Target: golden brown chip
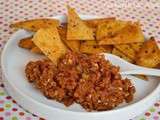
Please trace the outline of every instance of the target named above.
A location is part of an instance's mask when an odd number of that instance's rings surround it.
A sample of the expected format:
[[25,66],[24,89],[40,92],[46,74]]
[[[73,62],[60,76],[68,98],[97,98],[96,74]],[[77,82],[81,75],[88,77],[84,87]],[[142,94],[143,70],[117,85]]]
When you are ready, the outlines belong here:
[[20,48],[21,47],[27,49],[28,49],[32,52],[35,53],[42,54],[41,50],[34,44],[32,40],[33,36],[29,37],[28,37],[20,40],[18,44]]
[[135,59],[136,51],[134,49],[133,50],[129,44],[121,44],[117,45],[114,45],[115,48],[125,55],[131,59]]
[[41,28],[53,27],[51,26],[55,27],[59,26],[60,23],[59,20],[53,19],[49,19],[46,18],[42,19],[35,19],[23,21],[17,22],[10,25],[10,27],[18,28],[25,29],[30,31],[34,31],[34,32],[40,29]]
[[144,36],[141,29],[139,24],[137,23],[133,23],[129,22],[119,21],[115,20],[114,22],[112,21],[107,22],[109,23],[104,23],[98,26],[97,32],[96,35],[97,40],[99,40],[98,44],[99,43],[101,45],[119,44],[134,43],[139,42],[143,42],[144,40]]
[[[114,17],[111,17],[107,18],[99,18],[91,19],[83,20],[81,21],[85,21],[84,22],[87,26],[92,28],[96,28],[98,25],[99,24],[110,21],[115,20],[115,18]],[[67,25],[67,23],[63,23],[63,25]]]
[[[135,62],[134,59],[131,59],[121,52],[115,48],[113,48],[112,53],[112,54],[116,55],[125,60],[131,63],[134,63]],[[134,75],[134,76],[139,78],[143,80],[148,80],[147,76],[143,75]]]
[[127,56],[117,49],[115,48],[113,48],[112,53],[112,54],[116,55],[125,60],[131,63],[134,63],[134,59],[132,59]]
[[102,45],[102,46],[106,51],[104,52],[108,53],[111,53],[113,49],[113,46],[111,45]]
[[32,49],[30,50],[32,53],[43,54],[41,50],[36,46],[32,47],[34,48],[30,48]]
[[89,41],[81,41],[81,44],[84,45],[98,45],[96,40],[93,40]]
[[94,34],[92,28],[88,27],[85,23],[85,22],[81,20],[77,13],[75,12],[74,8],[72,8],[68,7],[68,17],[67,32],[67,40],[94,40]]
[[115,48],[128,57],[133,60],[134,58],[135,60],[136,54],[138,51],[139,51],[143,44],[143,42],[141,43],[134,43],[122,44],[114,45]]
[[129,44],[133,50],[135,50],[137,53],[143,45],[143,42],[139,42],[141,43],[129,43]]
[[66,30],[67,30],[65,26],[63,27],[58,27],[58,31],[60,35],[61,40],[63,40],[63,41],[66,45],[66,46],[72,50],[72,51],[77,52],[79,51],[80,45],[80,41],[74,40],[69,40],[71,41],[66,40]]
[[85,45],[81,44],[80,47],[80,52],[88,54],[102,53],[111,53],[112,49],[112,46],[104,46],[106,47],[95,45]]
[[58,32],[60,36],[61,40],[65,41],[66,39],[66,35],[67,27],[65,26],[60,26],[56,29],[58,29]]
[[80,47],[80,41],[72,40],[73,41],[68,41],[66,40],[65,42],[66,44],[72,51],[77,52],[79,51]]
[[155,38],[151,38],[151,39],[144,42],[144,44],[140,50],[137,54],[136,57],[136,64],[137,64],[141,66],[149,67],[153,68],[157,66],[159,63],[160,65],[160,50],[157,45],[154,39]]
[[57,64],[58,61],[60,57],[66,53],[67,49],[63,42],[61,41],[58,31],[56,27],[51,27],[53,28],[43,28],[38,30],[34,36],[33,39],[34,44],[51,60],[53,61],[53,63]]
[[103,39],[104,37],[108,37],[116,35],[120,30],[126,26],[128,22],[117,20],[112,20],[110,21],[104,22],[98,25],[97,31],[96,34],[96,39],[99,40]]
[[102,18],[94,19],[84,20],[84,22],[90,27],[95,28],[99,25],[97,24],[102,24],[102,23],[114,20],[116,19],[113,17],[109,17],[111,18]]
[[33,42],[32,41],[32,36],[30,37],[24,38],[20,40],[18,44],[19,46],[20,47],[28,49],[30,49],[35,46]]
[[87,25],[88,27],[92,28],[94,35],[95,36],[98,24],[99,24],[110,21],[115,20],[115,18],[113,17],[109,18],[101,18],[95,19],[83,20]]

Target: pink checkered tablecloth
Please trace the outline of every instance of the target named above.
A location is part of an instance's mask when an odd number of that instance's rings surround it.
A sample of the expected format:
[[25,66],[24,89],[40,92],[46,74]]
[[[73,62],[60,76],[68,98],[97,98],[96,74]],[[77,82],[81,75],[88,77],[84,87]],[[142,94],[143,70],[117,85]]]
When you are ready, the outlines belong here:
[[[4,46],[6,42],[13,32],[13,31],[9,26],[10,23],[16,21],[36,18],[45,17],[51,17],[55,15],[64,14],[66,13],[66,4],[69,4],[70,6],[75,7],[78,12],[82,14],[86,14],[102,16],[109,17],[116,17],[121,19],[132,20],[137,21],[137,20],[141,22],[143,31],[146,36],[155,36],[157,40],[157,43],[160,43],[160,6],[160,0],[87,0],[33,0],[0,0],[0,52]],[[7,93],[4,89],[4,87],[1,81],[1,74],[0,77],[0,120],[41,120],[45,119],[40,117],[26,111],[17,104]],[[160,101],[157,102],[142,114],[134,118],[128,118],[128,120],[160,120]]]

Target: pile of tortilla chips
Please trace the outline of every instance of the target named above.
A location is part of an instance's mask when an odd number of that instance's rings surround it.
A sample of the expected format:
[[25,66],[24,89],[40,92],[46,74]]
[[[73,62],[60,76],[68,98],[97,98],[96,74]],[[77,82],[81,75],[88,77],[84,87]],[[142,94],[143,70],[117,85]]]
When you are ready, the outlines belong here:
[[19,22],[12,24],[11,23],[11,27],[20,28],[35,32],[37,32],[31,37],[25,38],[19,41],[19,45],[20,47],[29,49],[31,52],[44,54],[55,63],[57,63],[59,58],[66,53],[69,49],[75,52],[80,52],[88,54],[100,53],[105,52],[114,54],[132,63],[147,67],[153,67],[151,68],[159,67],[160,63],[160,51],[156,44],[154,38],[148,39],[150,40],[145,41],[143,33],[139,22],[135,22],[118,20],[114,18],[106,18],[86,20],[82,20],[78,14],[76,13],[75,9],[68,6],[68,10],[67,23],[60,25],[59,21],[55,19],[37,19]]

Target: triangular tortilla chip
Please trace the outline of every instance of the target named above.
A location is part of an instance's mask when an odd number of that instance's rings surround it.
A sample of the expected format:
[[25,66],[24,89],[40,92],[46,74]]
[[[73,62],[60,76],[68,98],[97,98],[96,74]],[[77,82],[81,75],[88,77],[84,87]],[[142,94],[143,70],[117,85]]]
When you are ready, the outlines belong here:
[[67,47],[71,49],[72,51],[77,52],[79,51],[80,45],[80,41],[76,40],[66,40],[66,36],[67,30],[66,26],[62,26],[64,27],[58,27],[58,30],[61,40],[63,40],[64,44],[65,43]]
[[157,45],[155,40],[153,39],[155,38],[151,38],[151,39],[144,42],[144,44],[138,53],[137,52],[136,59],[136,64],[140,65],[141,66],[150,67],[152,68],[157,67],[158,64],[160,64],[160,50]]
[[80,42],[76,40],[74,40],[66,41],[68,40],[64,41],[68,47],[69,48],[74,52],[78,52],[80,48]]
[[57,29],[56,27],[51,27],[53,28],[43,28],[38,30],[34,36],[33,39],[34,44],[39,48],[40,48],[41,51],[52,61],[53,61],[53,63],[57,64],[58,61],[61,56],[65,54],[67,50],[66,47],[61,40]]
[[83,22],[73,8],[70,8],[68,5],[68,18],[67,33],[67,40],[94,40],[94,34],[92,28],[88,27],[85,23],[84,20]]
[[119,20],[111,20],[109,21],[104,22],[100,24],[99,23],[96,33],[96,39],[99,40],[100,40],[106,37],[110,37],[114,36],[123,28],[127,25],[127,22]]
[[31,37],[27,37],[20,40],[18,44],[19,47],[27,49],[31,49],[31,48],[35,47],[35,46],[32,40],[33,36],[29,36]]
[[115,47],[114,49],[113,47],[112,54],[116,55],[125,60],[131,63],[134,63],[134,60],[130,58],[117,49]]
[[132,59],[135,59],[136,51],[134,49],[133,50],[129,44],[121,44],[117,45],[114,45],[114,47],[125,55]]
[[133,59],[135,59],[137,51],[138,52],[139,51],[143,44],[143,42],[139,42],[141,43],[134,43],[122,44],[114,45],[114,47],[130,58]]
[[133,50],[134,49],[137,53],[143,45],[143,42],[139,42],[141,43],[129,43],[129,44]]
[[[138,23],[124,22],[120,21],[117,23],[107,23],[102,26],[102,27],[100,26],[98,27],[96,36],[99,41],[98,43],[101,45],[120,44],[130,43],[143,42],[144,40],[144,36],[141,29],[139,24]],[[110,24],[112,25],[107,25]],[[97,32],[100,31],[102,32]],[[100,35],[98,34],[101,33]]]
[[95,41],[97,40],[92,40],[90,41],[81,41],[81,45],[97,45],[99,44]]
[[110,45],[105,46],[93,45],[85,45],[81,44],[80,47],[80,52],[88,54],[92,54],[101,53],[111,53],[112,49],[112,46]]
[[111,18],[100,18],[94,19],[84,20],[84,21],[89,27],[96,28],[98,25],[103,23],[106,22],[115,20],[115,18],[113,17],[109,17]]
[[[134,59],[132,59],[127,56],[117,49],[115,48],[113,48],[112,53],[112,54],[116,55],[125,60],[131,63],[134,63],[135,62]],[[134,75],[134,76],[139,78],[143,80],[148,80],[147,76],[143,75]]]
[[32,40],[33,36],[29,36],[31,37],[24,38],[19,41],[18,46],[22,48],[28,49],[32,52],[35,53],[42,54],[41,50],[34,44]]
[[43,54],[41,50],[36,46],[30,49],[32,50],[29,50],[33,53],[39,54]]
[[23,21],[17,22],[10,25],[10,27],[12,27],[24,29],[31,31],[35,31],[34,32],[40,29],[41,28],[53,27],[51,26],[55,27],[59,26],[60,23],[59,20],[53,19],[49,19],[46,18],[42,19],[35,19]]

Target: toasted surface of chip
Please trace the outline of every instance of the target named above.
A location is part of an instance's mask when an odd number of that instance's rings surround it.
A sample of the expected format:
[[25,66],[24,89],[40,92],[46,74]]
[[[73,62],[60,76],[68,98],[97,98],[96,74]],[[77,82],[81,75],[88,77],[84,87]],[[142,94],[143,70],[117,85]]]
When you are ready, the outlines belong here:
[[53,61],[53,63],[57,64],[58,61],[60,57],[66,53],[67,49],[63,42],[61,41],[58,31],[56,27],[51,27],[53,28],[45,28],[39,29],[36,33],[33,38],[33,41],[38,48],[51,60]]
[[87,25],[88,27],[89,25],[90,29],[91,27],[94,33],[94,36],[96,36],[97,27],[98,25],[103,23],[106,22],[111,21],[116,19],[113,17],[110,18],[100,18],[94,19],[84,20],[84,21]]
[[65,26],[59,26],[58,28],[58,32],[61,39],[61,41],[62,39],[65,44],[66,39],[66,35],[67,27]]
[[112,49],[112,46],[107,46],[103,47],[105,46],[91,45],[85,45],[81,44],[80,47],[80,52],[88,54],[102,53],[106,52],[109,53],[111,53]]
[[36,46],[32,47],[30,50],[32,53],[43,54],[41,50]]
[[80,47],[80,41],[74,40],[67,41],[67,39],[65,42],[66,44],[72,51],[77,52],[79,51]]
[[19,46],[20,47],[28,49],[30,49],[35,46],[32,40],[32,36],[30,37],[24,38],[20,40],[18,44]]
[[34,44],[32,40],[33,36],[25,38],[24,38],[20,40],[18,44],[20,48],[21,47],[27,49],[28,49],[32,52],[35,53],[42,54],[42,51]]
[[96,40],[92,40],[90,41],[81,41],[81,45],[98,45]]
[[60,23],[59,20],[55,19],[51,19],[43,18],[45,19],[41,18],[43,19],[36,19],[28,20],[24,21],[16,22],[10,25],[10,27],[12,27],[24,29],[31,31],[35,31],[34,32],[40,29],[41,28],[51,27],[54,26],[52,27],[59,26]]
[[99,42],[97,42],[101,45],[116,44],[123,44],[130,43],[143,42],[144,40],[144,36],[141,29],[139,24],[138,23],[134,23],[121,21],[117,21],[115,22],[109,22],[98,26],[97,32],[96,35],[97,40],[99,40]]
[[102,46],[106,51],[104,52],[111,53],[113,49],[113,46],[111,45],[102,45]]
[[96,39],[99,40],[103,39],[104,37],[108,37],[113,36],[123,28],[127,25],[127,22],[126,22],[119,20],[113,20],[105,22],[104,22],[98,25],[98,27],[96,33]]
[[115,20],[115,18],[113,17],[109,17],[111,18],[100,18],[94,19],[84,20],[84,21],[89,27],[93,27],[94,28],[98,26],[98,25],[103,23],[106,22]]
[[[132,59],[128,57],[117,49],[115,48],[113,48],[112,53],[112,54],[116,55],[125,60],[131,63],[134,63],[135,62],[134,59]],[[143,75],[135,75],[135,77],[137,77],[143,80],[148,80],[147,76]]]
[[112,53],[112,54],[116,55],[125,60],[131,63],[134,63],[134,59],[132,59],[127,56],[117,49],[115,48],[113,48]]
[[75,12],[74,8],[72,8],[68,6],[68,17],[67,32],[67,40],[94,40],[94,34],[92,28],[88,27],[85,23],[85,22],[81,20],[77,13]]
[[63,40],[64,44],[65,43],[67,47],[71,49],[71,50],[75,52],[79,51],[80,45],[80,41],[76,40],[67,40],[66,37],[67,30],[66,26],[62,26],[64,27],[58,27],[58,30],[61,40]]
[[[81,42],[76,40],[74,41],[75,40],[69,41],[67,41],[66,38],[66,27],[65,26],[63,27],[58,27],[58,31],[60,35],[61,40],[63,40],[67,47],[68,47],[73,51],[79,51],[80,43]],[[41,50],[37,47],[36,46],[33,42],[32,39],[33,37],[32,36],[30,37],[24,38],[19,41],[19,47],[26,48],[26,49],[30,49],[31,52],[35,53],[42,54]]]
[[143,42],[139,42],[141,43],[129,43],[129,44],[133,50],[135,50],[137,53],[143,45]]
[[130,44],[121,44],[117,45],[114,45],[115,48],[128,57],[132,59],[135,59],[136,51],[133,49],[132,49]]
[[157,66],[159,63],[160,65],[160,50],[157,45],[154,39],[155,38],[151,38],[151,39],[144,42],[144,44],[140,50],[137,54],[136,57],[136,64],[137,64],[141,66],[149,67],[153,68]]

